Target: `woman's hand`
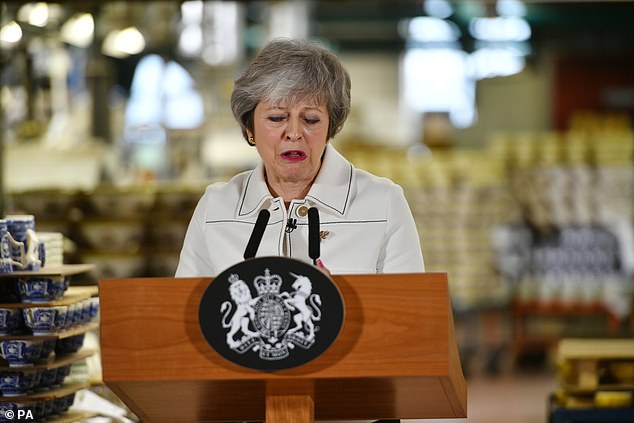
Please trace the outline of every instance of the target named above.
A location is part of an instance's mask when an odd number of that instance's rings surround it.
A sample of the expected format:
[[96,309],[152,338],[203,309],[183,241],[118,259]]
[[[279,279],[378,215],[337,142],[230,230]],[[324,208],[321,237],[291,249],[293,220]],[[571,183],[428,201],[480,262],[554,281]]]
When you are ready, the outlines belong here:
[[316,266],[329,275],[331,275],[331,272],[326,268],[321,259],[317,259],[316,262]]

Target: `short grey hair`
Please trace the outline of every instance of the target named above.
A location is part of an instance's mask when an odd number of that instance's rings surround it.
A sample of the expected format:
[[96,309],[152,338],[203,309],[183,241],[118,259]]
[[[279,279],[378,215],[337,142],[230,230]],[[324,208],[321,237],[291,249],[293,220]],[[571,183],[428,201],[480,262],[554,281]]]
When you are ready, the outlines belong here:
[[301,99],[308,98],[326,106],[329,116],[328,140],[340,131],[350,111],[350,76],[335,54],[318,42],[283,39],[275,39],[265,46],[235,82],[231,98],[231,106],[233,114],[241,126],[243,136],[248,141],[247,128],[252,134],[254,129],[253,116],[257,104],[262,101],[277,103],[285,102],[290,103]]

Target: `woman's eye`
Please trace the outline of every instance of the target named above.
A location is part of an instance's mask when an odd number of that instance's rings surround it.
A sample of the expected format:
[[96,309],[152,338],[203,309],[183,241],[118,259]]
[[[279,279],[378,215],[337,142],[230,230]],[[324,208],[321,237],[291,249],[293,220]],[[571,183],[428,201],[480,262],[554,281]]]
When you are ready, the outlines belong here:
[[284,116],[269,116],[268,119],[273,122],[280,122],[284,120]]
[[311,124],[315,124],[319,122],[321,120],[318,118],[306,118],[304,119],[307,123]]

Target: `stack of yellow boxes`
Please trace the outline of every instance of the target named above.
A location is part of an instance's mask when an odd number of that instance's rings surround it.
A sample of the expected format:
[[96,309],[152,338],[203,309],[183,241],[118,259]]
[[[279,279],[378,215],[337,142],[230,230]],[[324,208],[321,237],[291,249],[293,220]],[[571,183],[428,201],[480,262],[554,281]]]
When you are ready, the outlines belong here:
[[579,339],[572,338],[560,340],[557,357],[559,386],[551,397],[549,423],[600,422],[632,422],[634,417],[633,397],[634,385],[634,339]]

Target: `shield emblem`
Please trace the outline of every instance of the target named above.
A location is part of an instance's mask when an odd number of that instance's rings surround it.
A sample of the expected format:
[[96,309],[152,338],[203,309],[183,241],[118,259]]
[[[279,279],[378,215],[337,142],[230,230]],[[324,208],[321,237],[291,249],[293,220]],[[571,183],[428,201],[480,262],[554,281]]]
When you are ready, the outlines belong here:
[[246,260],[227,269],[212,281],[201,298],[199,309],[199,321],[203,335],[212,348],[225,358],[239,365],[258,370],[278,370],[299,366],[314,359],[326,351],[335,340],[343,325],[344,307],[342,296],[334,283],[325,273],[313,266],[297,260],[281,257],[260,257]]

